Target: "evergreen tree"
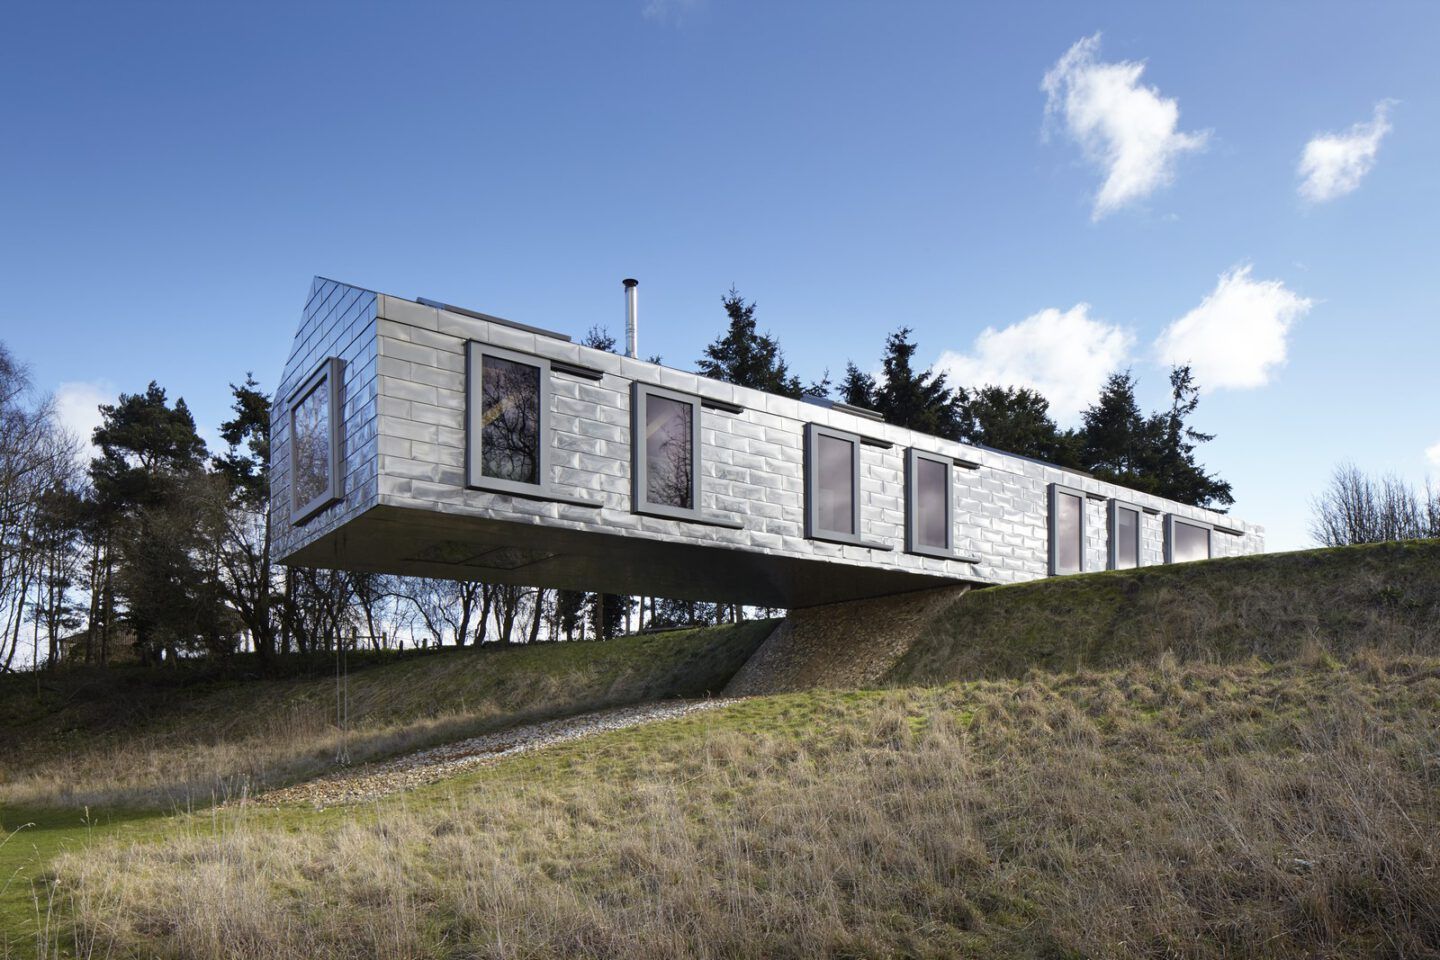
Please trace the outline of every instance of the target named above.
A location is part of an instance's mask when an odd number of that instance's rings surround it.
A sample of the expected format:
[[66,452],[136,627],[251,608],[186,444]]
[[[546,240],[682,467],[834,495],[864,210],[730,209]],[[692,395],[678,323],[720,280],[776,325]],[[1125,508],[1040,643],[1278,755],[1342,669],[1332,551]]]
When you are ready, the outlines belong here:
[[288,598],[276,598],[271,555],[271,536],[269,504],[271,399],[249,373],[243,385],[231,384],[233,417],[221,424],[220,433],[227,446],[226,452],[213,458],[213,469],[225,483],[230,496],[220,557],[225,574],[221,582],[224,599],[231,605],[250,634],[255,650],[263,662],[274,652],[278,624],[274,615],[277,600],[288,603]]
[[920,372],[915,369],[913,361],[918,345],[911,341],[911,328],[904,327],[887,337],[883,362],[883,378],[874,389],[874,409],[882,415],[888,423],[940,437],[955,438],[958,432],[958,423],[953,402],[953,392],[946,384],[946,375],[929,369]]
[[791,375],[777,340],[772,335],[757,333],[756,304],[744,300],[733,286],[721,302],[729,319],[728,331],[705,348],[703,357],[697,361],[698,372],[703,376],[798,399],[804,391],[798,377]]
[[1154,439],[1151,423],[1141,412],[1135,396],[1136,381],[1128,370],[1111,374],[1104,386],[1096,403],[1083,413],[1081,453],[1081,467],[1099,478],[1149,492],[1155,479],[1148,462]]
[[873,376],[860,370],[853,362],[848,362],[845,375],[838,389],[841,401],[850,405],[874,410],[876,402],[876,383]]
[[1151,418],[1149,433],[1153,439],[1144,465],[1150,480],[1150,490],[1157,495],[1196,506],[1228,506],[1234,503],[1231,484],[1206,472],[1196,461],[1195,452],[1198,445],[1214,439],[1214,435],[1203,433],[1189,426],[1187,422],[1198,406],[1199,392],[1189,365],[1173,367],[1170,376],[1172,400],[1169,410],[1158,413]]
[[961,389],[956,392],[954,403],[958,438],[962,441],[984,445],[999,450],[1046,461],[1060,466],[1075,467],[1079,460],[1079,438],[1074,431],[1061,431],[1048,413],[1049,402],[1043,395],[1029,388],[988,385],[972,391]]

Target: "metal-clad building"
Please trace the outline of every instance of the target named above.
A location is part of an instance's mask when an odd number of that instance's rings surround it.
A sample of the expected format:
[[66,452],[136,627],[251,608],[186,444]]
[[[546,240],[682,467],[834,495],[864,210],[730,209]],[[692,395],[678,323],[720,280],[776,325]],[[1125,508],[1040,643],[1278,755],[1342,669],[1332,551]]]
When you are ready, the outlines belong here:
[[872,413],[841,405],[788,399],[576,344],[560,335],[453,307],[399,298],[316,278],[276,396],[273,425],[272,522],[278,557],[289,564],[793,607],[961,583],[1009,583],[1051,575],[1263,551],[1263,530],[1223,514],[1167,501],[1030,459],[937,438],[880,422]]

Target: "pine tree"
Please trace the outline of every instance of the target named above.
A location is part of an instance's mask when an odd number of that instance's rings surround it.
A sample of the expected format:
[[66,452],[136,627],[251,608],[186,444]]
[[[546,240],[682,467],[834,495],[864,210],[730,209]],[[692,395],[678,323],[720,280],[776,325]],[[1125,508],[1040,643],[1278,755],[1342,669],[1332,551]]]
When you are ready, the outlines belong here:
[[916,371],[913,361],[918,345],[912,341],[910,328],[903,327],[887,337],[882,365],[883,377],[874,390],[874,409],[885,417],[888,423],[940,437],[955,438],[958,433],[958,423],[954,408],[953,392],[946,384],[946,375],[928,368],[922,372]]
[[841,401],[850,405],[874,410],[875,404],[876,383],[873,376],[860,370],[853,362],[847,363],[845,376],[838,389]]
[[1198,445],[1214,439],[1214,435],[1203,433],[1189,426],[1187,422],[1198,406],[1199,392],[1189,365],[1173,367],[1170,376],[1172,399],[1170,409],[1156,414],[1151,418],[1149,432],[1153,439],[1144,467],[1151,480],[1150,490],[1159,496],[1196,506],[1230,506],[1234,501],[1231,484],[1206,472],[1196,461],[1195,452]]
[[1111,374],[1104,386],[1096,403],[1088,408],[1083,415],[1081,466],[1097,477],[1150,493],[1155,478],[1148,462],[1154,442],[1152,423],[1141,412],[1135,396],[1136,381],[1128,370]]
[[1061,466],[1075,467],[1079,460],[1079,436],[1073,431],[1061,431],[1049,415],[1049,402],[1043,395],[1029,388],[988,385],[972,390],[959,389],[954,399],[958,438],[962,441],[984,445],[1002,451],[1038,459]]
[[730,321],[726,333],[705,348],[703,357],[697,361],[698,372],[703,376],[788,397],[799,398],[804,391],[798,377],[791,375],[777,340],[772,335],[757,333],[756,304],[744,300],[733,286],[721,302]]

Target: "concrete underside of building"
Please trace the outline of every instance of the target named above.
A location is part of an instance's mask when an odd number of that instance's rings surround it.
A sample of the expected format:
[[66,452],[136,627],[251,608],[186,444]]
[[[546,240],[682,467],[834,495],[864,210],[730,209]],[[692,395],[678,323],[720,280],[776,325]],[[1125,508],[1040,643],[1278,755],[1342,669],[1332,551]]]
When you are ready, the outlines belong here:
[[[1263,530],[1216,512],[1167,501],[1034,460],[902,429],[851,408],[775,396],[569,342],[565,337],[458,308],[400,298],[316,278],[276,396],[272,430],[272,525],[276,554],[285,564],[794,608],[957,585],[975,586],[1032,580],[1056,572],[1057,495],[1074,511],[1072,572],[1101,570],[1117,564],[1115,516],[1124,514],[1135,566],[1167,562],[1173,528],[1201,538],[1208,557],[1262,552]],[[479,376],[492,359],[532,373],[540,446],[532,483],[496,482],[478,451],[498,407],[481,395]],[[649,507],[641,427],[646,396],[690,410],[693,495],[683,510]],[[849,451],[851,525],[839,535],[817,527],[814,443],[822,435]],[[944,532],[942,548],[917,547],[914,473],[919,460],[944,469]]]

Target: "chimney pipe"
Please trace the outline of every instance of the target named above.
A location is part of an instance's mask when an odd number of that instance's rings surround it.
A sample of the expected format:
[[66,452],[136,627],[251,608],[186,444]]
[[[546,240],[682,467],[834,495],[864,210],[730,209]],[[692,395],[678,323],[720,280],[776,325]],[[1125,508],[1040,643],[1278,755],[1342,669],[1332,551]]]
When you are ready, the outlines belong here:
[[626,356],[638,359],[638,279],[626,278],[622,282],[625,289],[626,307]]

